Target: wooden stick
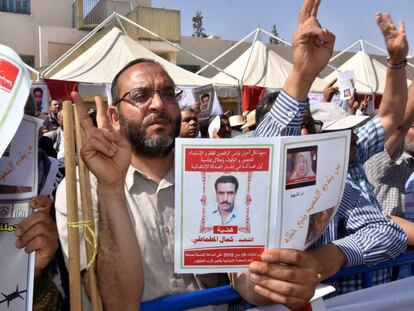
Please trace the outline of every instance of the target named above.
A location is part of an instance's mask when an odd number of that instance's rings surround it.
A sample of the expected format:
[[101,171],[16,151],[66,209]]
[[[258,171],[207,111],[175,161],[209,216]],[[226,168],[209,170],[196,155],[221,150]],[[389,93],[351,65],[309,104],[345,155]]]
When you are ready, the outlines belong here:
[[[91,228],[95,233],[95,226],[92,208],[91,188],[89,171],[82,159],[80,151],[86,139],[86,135],[80,126],[79,120],[77,114],[75,112],[75,120],[76,144],[80,185],[81,198],[83,218],[85,222],[91,221]],[[89,291],[91,299],[93,311],[102,311],[102,303],[99,294],[96,277],[95,267],[93,264],[87,271]],[[89,243],[85,240],[85,244],[88,264],[92,260],[95,252],[94,246]],[[84,236],[89,235],[89,240],[93,239],[88,230],[84,230]]]
[[79,231],[78,227],[68,224],[74,224],[78,223],[78,207],[76,181],[75,145],[74,128],[73,124],[74,116],[72,102],[70,101],[63,101],[63,108],[64,141],[65,149],[65,165],[66,187],[66,203],[67,207],[68,235],[68,249],[70,298],[70,304],[71,310],[77,311],[82,310],[81,292],[80,265],[79,240]]

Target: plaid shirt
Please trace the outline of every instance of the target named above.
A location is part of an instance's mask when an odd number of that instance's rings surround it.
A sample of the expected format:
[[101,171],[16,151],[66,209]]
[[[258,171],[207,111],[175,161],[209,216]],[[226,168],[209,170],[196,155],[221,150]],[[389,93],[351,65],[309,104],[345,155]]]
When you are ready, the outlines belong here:
[[[337,245],[343,252],[347,258],[347,265],[351,266],[363,264],[373,264],[396,256],[405,251],[407,237],[400,227],[396,225],[383,215],[378,208],[371,203],[368,197],[363,195],[361,188],[348,177],[345,185],[344,194],[337,213],[322,235],[311,247],[316,248],[329,243]],[[283,134],[290,135],[300,135],[300,127],[304,111],[309,103],[299,102],[283,91],[281,91],[273,107],[256,129],[255,136],[278,136]],[[352,277],[345,280],[339,284],[335,284],[338,294],[362,288],[362,277]],[[380,272],[380,278],[385,277]],[[369,133],[371,128],[367,128]],[[372,282],[380,281],[379,279]]]
[[377,154],[367,161],[364,166],[369,182],[373,185],[375,194],[384,214],[387,215],[405,216],[405,197],[404,190],[406,182],[414,171],[414,158],[408,154],[404,153],[394,162],[389,156],[386,150]]

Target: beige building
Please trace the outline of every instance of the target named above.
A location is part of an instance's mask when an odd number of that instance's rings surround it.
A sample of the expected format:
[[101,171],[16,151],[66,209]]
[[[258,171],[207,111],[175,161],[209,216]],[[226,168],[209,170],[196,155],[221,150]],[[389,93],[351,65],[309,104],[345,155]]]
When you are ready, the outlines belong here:
[[[23,58],[26,63],[33,67],[38,68],[46,67],[52,63],[79,41],[98,25],[114,12],[118,13],[176,43],[180,43],[180,11],[151,8],[151,0],[114,1],[110,0],[1,0],[0,5],[0,26],[3,30],[0,34],[0,43],[11,47]],[[134,27],[123,22],[124,26],[130,35],[148,48],[164,58],[175,63],[177,49]]]

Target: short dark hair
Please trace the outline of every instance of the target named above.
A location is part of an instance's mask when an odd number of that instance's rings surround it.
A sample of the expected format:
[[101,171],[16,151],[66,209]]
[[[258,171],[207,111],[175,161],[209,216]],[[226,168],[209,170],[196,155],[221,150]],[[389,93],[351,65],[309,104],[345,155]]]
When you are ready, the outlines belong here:
[[279,92],[273,92],[266,95],[266,96],[262,98],[256,108],[256,126],[260,125],[259,124],[263,119],[267,112],[269,112],[276,100],[279,94]]
[[111,91],[112,101],[115,102],[119,100],[119,96],[118,81],[123,72],[132,66],[141,63],[148,63],[157,65],[163,68],[161,64],[156,61],[152,59],[144,58],[140,58],[133,60],[126,64],[116,75],[113,80],[111,84]]
[[196,112],[194,108],[190,106],[186,106],[182,108],[181,111],[182,112],[183,112],[187,111],[192,113],[196,113]]
[[201,99],[206,98],[206,97],[210,98],[210,94],[208,93],[203,94],[200,98]]
[[237,192],[239,185],[237,178],[232,175],[222,175],[216,180],[214,185],[215,187],[216,192],[217,190],[217,185],[220,183],[231,183],[235,185],[235,191]]
[[37,87],[33,89],[33,94],[36,92],[41,92],[41,93],[43,97],[43,89],[39,87]]

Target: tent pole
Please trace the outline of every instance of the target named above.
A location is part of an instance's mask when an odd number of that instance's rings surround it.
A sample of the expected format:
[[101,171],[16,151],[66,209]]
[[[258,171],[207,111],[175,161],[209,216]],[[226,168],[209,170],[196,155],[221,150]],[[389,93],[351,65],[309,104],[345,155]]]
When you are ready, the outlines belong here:
[[350,46],[339,53],[330,59],[329,62],[333,61],[334,60],[346,52],[353,47],[358,44],[360,44],[360,43],[359,39],[358,41],[354,43]]
[[234,79],[238,79],[237,78],[229,74],[223,70],[211,63],[198,56],[191,52],[184,49],[180,46],[164,38],[153,32],[133,21],[123,16],[116,13],[112,13],[114,14],[125,21],[130,23],[144,31],[148,33],[166,43],[176,48],[185,53],[190,55],[206,64],[210,65],[211,66],[217,70],[221,72]]
[[65,59],[70,55],[83,44],[102,28],[106,25],[106,23],[114,17],[116,13],[113,13],[107,18],[92,31],[89,33],[65,53],[55,61],[42,72],[43,75],[45,75],[53,69],[61,62]]
[[124,27],[123,23],[121,22],[118,16],[116,16],[116,19],[122,30],[127,36],[128,34],[128,33]]
[[266,34],[275,39],[276,39],[281,42],[285,44],[286,45],[291,47],[292,45],[292,44],[282,39],[267,31],[261,28],[260,27],[260,31],[261,31]]
[[254,46],[258,38],[260,32],[260,28],[257,28],[256,31],[255,36],[252,43],[251,48],[250,54],[247,61],[244,69],[243,74],[241,78],[241,86],[243,86],[243,80],[252,55],[253,54]]
[[[373,93],[372,81],[371,78],[369,74],[367,61],[366,57],[366,53],[364,44],[363,40],[358,41],[360,42],[361,48],[363,53],[364,61],[364,67],[367,77],[368,77],[369,85],[371,93]],[[375,69],[374,72],[375,74]]]
[[[388,52],[385,50],[365,40],[363,40],[365,44],[366,44],[382,52],[387,55],[388,55]],[[414,64],[412,64],[409,62],[407,62],[407,66],[408,64],[409,66],[414,68]]]
[[[216,61],[220,59],[238,46],[250,37],[257,31],[255,30],[240,40],[234,45],[225,51],[213,60],[212,59],[211,63],[215,63]],[[208,64],[206,65],[196,72],[196,74],[199,74],[207,68],[210,66]]]

